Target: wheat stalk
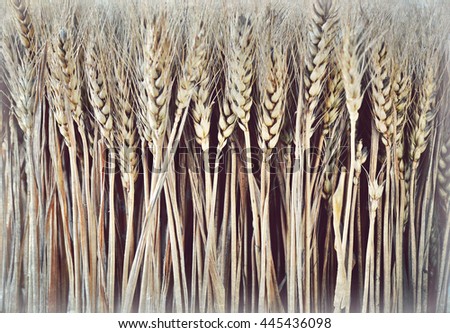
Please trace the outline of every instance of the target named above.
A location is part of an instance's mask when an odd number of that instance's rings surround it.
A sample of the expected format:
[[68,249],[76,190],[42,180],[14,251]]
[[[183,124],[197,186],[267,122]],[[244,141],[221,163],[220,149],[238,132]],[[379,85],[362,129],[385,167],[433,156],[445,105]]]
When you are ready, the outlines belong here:
[[[276,146],[278,142],[283,124],[285,111],[287,67],[287,61],[285,49],[280,45],[274,44],[274,21],[277,17],[269,16],[267,20],[268,29],[266,42],[262,43],[261,68],[259,80],[260,100],[259,107],[257,107],[257,117],[259,133],[258,142],[262,153],[261,170],[261,179],[260,192],[261,202],[260,215],[262,219],[261,228],[261,244],[263,244],[261,251],[261,273],[259,295],[259,307],[260,311],[267,309],[277,310],[281,308],[279,297],[278,288],[273,278],[274,266],[271,249],[271,245],[269,225],[269,203],[270,181],[270,171],[268,167],[271,152]],[[264,303],[266,298],[267,304]]]
[[410,104],[411,84],[411,79],[407,72],[407,63],[401,63],[400,66],[392,68],[392,83],[393,105],[394,110],[395,128],[394,153],[395,159],[395,174],[399,178],[396,185],[398,197],[397,211],[398,219],[396,226],[396,273],[397,283],[396,287],[398,298],[398,311],[403,311],[403,257],[402,253],[403,245],[403,227],[406,220],[405,214],[407,211],[405,189],[405,175],[406,169],[404,152],[405,150],[405,137],[404,132],[406,124],[408,108]]
[[412,128],[409,139],[410,146],[409,153],[409,157],[412,163],[411,172],[409,199],[410,210],[409,215],[411,268],[412,288],[414,295],[414,304],[416,304],[417,280],[417,243],[415,214],[416,178],[417,171],[420,159],[427,146],[428,140],[432,127],[432,123],[435,116],[436,90],[436,78],[437,72],[435,59],[433,63],[433,58],[429,58],[429,61],[426,66],[417,107],[413,110],[412,121]]
[[[161,152],[160,150],[163,143],[164,137],[168,124],[168,103],[170,96],[170,92],[171,78],[169,69],[170,67],[169,40],[167,35],[166,22],[166,17],[154,15],[151,20],[141,22],[141,32],[143,43],[142,52],[140,61],[140,83],[139,87],[140,97],[139,101],[140,105],[137,114],[140,132],[143,143],[146,142],[151,151],[154,155],[153,169],[160,169]],[[141,290],[141,303],[144,298],[143,295],[147,298],[147,304],[150,297],[150,292],[155,294],[155,300],[153,306],[159,302],[160,284],[156,277],[159,273],[159,259],[155,259],[152,264],[153,276],[148,276],[150,267],[147,269],[147,262],[144,266],[144,277],[153,281]],[[150,182],[146,168],[144,171],[144,181],[148,189],[153,193],[157,174],[153,174]],[[155,257],[158,258],[159,254],[159,244],[154,244],[156,250]],[[147,208],[149,204],[149,198],[147,194],[146,201]],[[146,248],[146,258],[149,255]],[[162,24],[157,23],[158,18]],[[154,216],[157,220],[158,213]],[[151,246],[149,242],[147,246]]]
[[394,131],[392,103],[391,81],[388,76],[390,72],[390,58],[387,53],[387,46],[383,43],[378,43],[375,47],[372,56],[372,88],[373,114],[375,126],[380,134],[381,138],[386,150],[386,173],[384,209],[383,226],[383,241],[384,245],[383,252],[383,260],[384,264],[383,268],[385,285],[384,286],[384,303],[385,311],[390,312],[390,306],[389,301],[391,290],[391,234],[390,201],[391,189],[390,185],[391,181],[391,148]]
[[[319,100],[321,96],[328,65],[328,58],[332,48],[332,43],[337,22],[336,17],[336,10],[333,1],[326,0],[313,3],[312,13],[310,23],[310,29],[308,36],[305,63],[306,67],[303,78],[304,82],[304,97],[305,101],[304,124],[304,141],[305,165],[310,166],[310,142],[314,133],[314,126],[318,113]],[[315,228],[312,218],[311,206],[313,187],[313,179],[308,173],[306,177],[305,189],[306,193],[305,198],[306,244],[306,278],[305,311],[309,312],[312,304],[315,311],[319,311],[317,302],[312,303],[311,298],[311,288],[313,289],[314,299],[318,299],[318,272],[317,265],[311,266],[311,261],[315,255],[311,250],[316,251],[316,239],[313,235]],[[323,136],[319,142],[318,150],[321,151],[324,139]],[[310,280],[311,275],[315,275],[313,281]],[[313,274],[310,273],[312,268]]]
[[24,2],[20,1],[12,1],[11,4],[14,10],[16,26],[20,39],[22,48],[17,44],[12,41],[2,47],[5,58],[6,69],[9,73],[10,81],[9,91],[14,102],[13,111],[17,118],[20,127],[24,134],[27,166],[27,196],[29,200],[28,210],[29,228],[29,238],[28,249],[30,257],[30,261],[26,263],[29,267],[29,276],[27,280],[28,306],[28,311],[37,312],[39,308],[39,281],[40,263],[38,241],[38,211],[36,175],[33,158],[33,143],[35,136],[33,132],[34,126],[34,119],[37,106],[36,100],[37,82],[35,79],[36,74],[43,74],[37,72],[38,60],[36,53],[36,46],[34,40],[34,27],[26,6]]
[[[348,178],[346,202],[344,217],[344,230],[348,230],[352,199],[352,185],[354,177],[356,160],[356,126],[363,97],[361,89],[361,81],[364,72],[361,63],[361,56],[358,52],[359,41],[355,39],[356,32],[351,31],[347,28],[343,33],[343,39],[341,53],[341,58],[339,64],[341,70],[345,93],[345,102],[350,121],[350,168]],[[335,310],[338,310],[340,305],[335,302]],[[344,232],[343,238],[347,239],[347,234]],[[344,250],[346,247],[346,242],[344,242]]]
[[[450,235],[448,174],[448,75],[442,46],[447,46],[446,5],[391,4],[386,1],[353,3],[328,0],[307,1],[303,7],[281,2],[263,1],[261,5],[192,1],[113,3],[74,1],[58,9],[47,1],[9,0],[10,12],[0,17],[0,96],[1,102],[0,193],[0,311],[138,312],[314,311],[427,312],[448,310],[449,244]],[[0,12],[9,2],[0,2]],[[209,152],[216,153],[214,163]]]
[[[209,151],[210,144],[209,135],[211,123],[212,108],[213,98],[212,91],[214,79],[211,72],[213,69],[211,36],[206,33],[210,23],[202,18],[198,18],[198,25],[193,28],[191,34],[192,45],[188,51],[185,65],[187,69],[186,71],[185,80],[189,80],[191,85],[193,84],[192,99],[193,104],[192,111],[192,115],[195,138],[197,142],[201,146],[203,158],[205,187],[205,222],[208,233],[206,243],[205,264],[203,272],[203,282],[200,291],[200,308],[205,308],[207,296],[211,298],[211,293],[215,288],[219,288],[210,277],[217,275],[218,261],[215,253],[217,238],[217,233],[215,219],[215,201],[218,177],[218,173],[215,172],[212,185],[210,175],[211,171],[209,159]],[[221,304],[225,304],[223,299],[218,299],[214,305],[218,311],[223,311]],[[213,171],[215,171],[220,157],[217,153]],[[186,81],[185,87],[189,87]]]
[[[133,108],[133,102],[131,92],[133,87],[132,84],[131,69],[134,64],[132,54],[128,57],[123,59],[116,59],[114,69],[109,73],[114,79],[111,78],[107,81],[113,82],[111,98],[115,116],[118,124],[116,137],[119,168],[127,202],[126,221],[126,234],[122,278],[122,293],[124,294],[128,279],[130,263],[133,259],[135,224],[134,214],[135,208],[135,183],[138,177],[137,131],[135,123],[135,114]],[[110,302],[114,302],[114,297],[112,293],[110,296]],[[110,303],[110,308],[113,308]]]
[[[234,119],[227,116],[228,111],[227,107],[232,111],[240,127],[244,133],[246,154],[246,161],[248,177],[254,234],[254,240],[256,257],[257,279],[260,280],[261,269],[260,266],[261,237],[260,228],[260,219],[255,185],[253,179],[252,165],[250,157],[251,143],[249,128],[250,113],[253,101],[251,97],[253,87],[254,73],[254,52],[255,38],[253,32],[253,18],[249,15],[240,14],[234,13],[228,27],[229,48],[228,53],[225,92],[226,102],[228,105],[224,106],[223,113],[227,118],[226,123],[230,124]],[[227,128],[231,133],[233,124]]]
[[[372,312],[375,310],[374,298],[373,294],[374,274],[374,259],[375,254],[374,245],[375,223],[377,212],[379,205],[383,192],[383,185],[378,184],[378,181],[372,182],[369,179],[369,192],[370,206],[369,210],[370,216],[370,222],[367,246],[366,255],[365,277],[364,284],[364,290],[362,308],[362,312],[367,312],[368,310]],[[369,296],[369,289],[371,290]]]

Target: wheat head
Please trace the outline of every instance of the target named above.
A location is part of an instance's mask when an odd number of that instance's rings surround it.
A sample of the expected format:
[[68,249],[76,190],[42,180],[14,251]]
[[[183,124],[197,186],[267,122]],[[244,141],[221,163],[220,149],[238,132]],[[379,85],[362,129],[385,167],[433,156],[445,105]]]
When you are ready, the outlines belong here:
[[[239,125],[243,128],[247,129],[250,118],[250,111],[253,101],[251,96],[252,92],[254,76],[254,50],[255,42],[253,32],[253,24],[251,16],[239,15],[236,14],[230,24],[229,31],[229,36],[230,40],[228,60],[227,65],[226,83],[225,94],[229,107],[239,121]],[[226,109],[224,106],[224,115],[227,115]]]
[[376,45],[372,54],[372,65],[371,69],[372,79],[372,87],[371,85],[373,108],[373,115],[375,124],[377,129],[382,136],[382,140],[385,145],[391,145],[392,137],[394,130],[393,126],[391,90],[390,69],[390,58],[387,52],[387,45],[383,42],[378,42]]
[[264,48],[261,62],[263,63],[260,67],[265,68],[260,71],[259,85],[260,95],[260,102],[257,109],[258,113],[259,145],[263,153],[269,153],[277,145],[283,125],[285,110],[287,78],[287,61],[285,49],[280,45],[275,45],[269,40]]
[[141,96],[140,95],[141,106],[137,115],[141,124],[141,134],[148,144],[151,150],[154,151],[154,145],[158,146],[164,138],[168,122],[168,107],[170,99],[171,89],[171,70],[172,62],[171,43],[166,15],[164,14],[155,15],[147,22],[144,21],[141,28],[144,42],[143,47],[143,55],[141,61],[141,84],[140,88]]
[[429,136],[432,129],[432,124],[435,117],[436,94],[437,84],[437,61],[431,60],[425,67],[424,77],[420,87],[420,92],[418,104],[414,110],[412,117],[412,128],[409,139],[410,146],[409,153],[409,157],[413,164],[413,168],[416,168],[419,162],[420,158],[427,146]]
[[85,71],[88,84],[88,94],[90,103],[93,110],[93,114],[97,124],[108,148],[112,147],[114,141],[113,132],[113,118],[111,110],[111,98],[107,81],[107,71],[103,62],[99,55],[98,45],[92,41],[87,46],[85,54]]
[[405,163],[404,159],[405,141],[405,135],[404,135],[407,118],[407,113],[411,98],[411,78],[407,71],[407,63],[395,67],[393,70],[392,79],[392,96],[395,119],[395,153],[398,165],[399,175],[400,179],[405,179]]
[[305,60],[306,68],[304,76],[304,83],[305,99],[308,109],[307,114],[313,115],[317,108],[324,83],[323,82],[327,72],[328,63],[335,31],[337,24],[337,15],[333,0],[320,0],[313,3],[313,7],[309,32],[308,34],[307,53]]

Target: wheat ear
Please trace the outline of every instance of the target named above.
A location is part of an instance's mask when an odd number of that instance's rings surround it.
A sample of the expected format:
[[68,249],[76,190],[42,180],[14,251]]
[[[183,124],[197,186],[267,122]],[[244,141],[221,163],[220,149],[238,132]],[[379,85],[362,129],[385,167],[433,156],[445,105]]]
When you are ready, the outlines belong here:
[[[139,107],[136,113],[143,149],[149,149],[153,155],[153,169],[160,168],[161,153],[160,149],[167,129],[168,119],[168,110],[167,106],[170,96],[170,75],[169,70],[170,66],[169,51],[169,42],[166,29],[166,17],[154,15],[149,21],[143,20],[140,24],[142,44],[142,50],[138,59],[139,77],[138,87],[139,91]],[[152,281],[141,288],[140,307],[144,306],[144,299],[150,300],[150,293],[154,295],[155,302],[150,306],[155,307],[159,300],[161,282],[155,278],[160,269],[159,258],[151,261],[146,259],[143,267],[143,278]],[[151,181],[147,169],[143,169],[143,177],[146,190],[145,197],[145,207],[150,206],[149,196],[154,190],[156,174],[152,173]],[[150,241],[155,236],[150,236],[147,242],[146,258],[150,255],[148,248],[152,245]],[[160,249],[159,244],[154,244],[155,252],[154,258],[158,258]],[[157,226],[153,222],[152,233],[156,232]],[[159,19],[162,24],[157,24]]]
[[100,129],[100,132],[108,148],[112,147],[114,141],[113,136],[113,118],[111,112],[111,98],[108,92],[106,68],[102,62],[98,57],[99,51],[94,45],[87,48],[86,54],[85,71],[88,84],[88,91],[90,103],[94,112],[94,117]]
[[58,69],[59,64],[55,49],[52,46],[52,51],[49,57],[49,70],[48,83],[49,99],[51,102],[51,108],[53,112],[53,115],[58,127],[59,131],[63,138],[66,145],[70,147],[69,127],[68,122],[68,118],[66,112],[65,113],[64,93],[62,84]]
[[25,1],[19,0],[10,0],[10,3],[14,11],[16,27],[20,37],[21,42],[29,58],[33,58],[37,50],[34,27],[28,11],[28,6]]
[[390,74],[391,70],[390,65],[390,59],[387,53],[387,47],[384,42],[380,41],[376,45],[372,54],[372,64],[371,68],[372,82],[372,101],[374,106],[373,111],[373,115],[376,127],[379,132],[382,136],[383,143],[390,146],[392,141],[393,127],[393,120],[391,86]]
[[[148,144],[153,156],[153,170],[160,170],[162,166],[162,151],[169,120],[168,110],[171,94],[172,79],[173,47],[168,28],[169,22],[165,13],[156,14],[147,22],[143,22],[141,29],[143,36],[143,53],[140,66],[142,79],[140,88],[141,98],[141,104],[137,114],[141,125],[141,134]],[[151,239],[155,239],[159,243],[159,237],[151,236],[147,242],[146,257],[152,255],[153,276],[148,277],[152,280],[149,287],[141,288],[141,303],[144,298],[151,299],[156,291],[155,303],[150,306],[159,306],[161,294],[161,283],[158,276],[160,269],[159,257],[160,245],[154,243],[155,253],[150,253]],[[173,234],[172,219],[170,219],[170,230],[171,250],[173,255],[175,286],[177,297],[177,310],[181,305],[181,287],[177,249],[178,244]],[[155,204],[159,211],[159,198],[157,187],[158,175],[153,172],[151,182],[151,195],[156,198]],[[158,211],[153,218],[151,231],[153,235],[158,232]],[[145,263],[144,268],[144,276],[148,276],[150,267]],[[148,176],[145,170],[144,175],[145,183]],[[151,202],[146,202],[147,210]]]
[[79,70],[76,59],[77,55],[76,50],[72,36],[69,35],[66,29],[61,29],[59,33],[56,45],[56,50],[62,75],[61,78],[65,90],[69,109],[73,118],[79,127],[84,128],[84,114],[81,107],[81,91],[80,87],[81,83],[79,79]]
[[88,224],[86,227],[85,213],[83,203],[82,193],[78,175],[77,152],[75,133],[75,129],[72,118],[76,123],[83,142],[83,157],[87,157],[88,151],[85,134],[85,126],[84,119],[85,115],[82,109],[81,96],[80,68],[77,64],[77,54],[75,43],[73,36],[68,34],[67,30],[63,28],[59,32],[54,42],[54,50],[58,59],[57,64],[53,70],[57,74],[59,81],[62,85],[62,94],[57,96],[63,100],[58,103],[64,105],[64,109],[68,126],[69,142],[69,151],[73,201],[72,202],[74,219],[77,223],[73,224],[75,276],[75,307],[78,312],[82,306],[81,294],[85,289],[87,310],[91,311],[94,301],[91,297],[90,291],[93,287],[93,275],[89,275],[89,266],[93,262],[89,263],[88,235],[88,227],[92,231],[93,224],[92,219],[92,210],[90,204],[90,197],[87,183],[89,178],[89,160],[83,158],[84,171],[84,175],[88,177],[85,181],[86,197],[86,202],[88,206]]
[[[305,105],[306,109],[305,114],[305,137],[309,137],[313,135],[314,130],[313,125],[317,118],[320,107],[320,99],[326,86],[325,79],[330,70],[330,57],[332,54],[337,27],[338,17],[335,2],[334,0],[321,0],[313,3],[305,60],[305,71],[303,76]],[[318,152],[317,159],[313,162],[316,169],[320,161],[319,157],[322,151],[326,136],[334,115],[324,110],[323,115],[323,128],[317,148]],[[316,176],[312,175],[307,186],[314,186]],[[340,80],[340,75],[334,75],[335,81],[330,84],[337,84]],[[309,149],[309,142],[306,142],[305,152]],[[339,96],[326,96],[329,103],[331,98]],[[307,160],[311,157],[307,155]]]
[[432,56],[425,65],[423,81],[420,86],[420,93],[417,107],[414,109],[412,117],[412,129],[410,133],[409,142],[410,146],[409,151],[409,157],[412,164],[411,169],[409,196],[409,205],[410,209],[409,216],[410,238],[410,250],[412,287],[414,303],[416,306],[417,278],[417,248],[415,210],[415,192],[417,171],[420,159],[426,149],[432,128],[433,121],[435,117],[436,90],[437,84],[436,78],[437,74],[437,64],[434,60]]
[[339,125],[339,121],[342,111],[344,96],[344,89],[341,72],[337,65],[330,73],[327,82],[327,93],[325,99],[323,117],[322,137],[328,139],[323,142],[325,146],[323,159],[326,163],[322,192],[324,199],[328,200],[331,196],[333,189],[331,177],[333,173],[335,157],[339,153],[336,145],[339,140],[339,136],[336,133],[336,129]]
[[[255,42],[253,18],[249,15],[239,14],[234,14],[229,25],[229,44],[227,65],[225,95],[226,101],[224,104],[223,114],[227,117],[226,122],[228,125],[234,119],[227,116],[228,111],[228,106],[236,118],[240,127],[244,131],[246,154],[246,160],[249,183],[251,205],[254,233],[255,258],[257,267],[256,275],[259,281],[260,271],[260,250],[261,252],[259,210],[257,204],[256,192],[251,165],[250,151],[251,147],[251,142],[249,128],[250,112],[253,101],[251,96],[253,87],[254,75],[255,71],[254,64],[254,50]],[[233,124],[227,128],[231,133]]]
[[344,88],[341,73],[339,67],[335,67],[330,73],[327,83],[327,93],[325,101],[325,107],[323,117],[323,124],[322,135],[326,137],[329,135],[332,128],[339,116],[341,110],[343,99]]
[[118,121],[117,136],[117,141],[118,145],[117,150],[120,172],[123,186],[126,191],[125,195],[127,199],[126,222],[126,235],[123,268],[122,281],[123,293],[128,282],[128,276],[130,267],[130,263],[133,259],[135,225],[134,224],[134,213],[135,183],[138,176],[137,133],[135,122],[135,114],[132,106],[131,91],[132,87],[131,82],[130,68],[134,65],[130,59],[118,59],[115,63],[112,73],[115,80],[109,80],[115,82],[113,90],[112,98],[114,109],[114,114]]
[[[279,297],[277,285],[273,278],[274,269],[271,248],[269,224],[269,205],[270,171],[268,166],[271,150],[277,145],[283,125],[285,110],[287,67],[287,61],[284,48],[280,45],[274,45],[271,35],[273,29],[272,27],[268,33],[268,41],[263,44],[264,50],[262,50],[261,69],[259,81],[259,88],[261,96],[257,116],[257,120],[259,132],[258,142],[262,152],[261,177],[261,206],[260,215],[262,219],[261,236],[261,244],[263,244],[261,251],[261,273],[259,295],[259,304],[260,310],[270,309],[271,310],[279,310],[281,304],[277,302]],[[276,299],[273,299],[273,294],[275,294]],[[267,299],[268,305],[264,304]],[[270,22],[269,26],[274,23]]]
[[[345,102],[350,121],[350,168],[348,178],[345,213],[344,216],[344,230],[348,230],[352,199],[352,192],[356,160],[356,125],[359,115],[359,110],[362,104],[363,94],[361,90],[361,83],[364,72],[362,67],[361,56],[358,52],[359,41],[356,38],[356,31],[351,31],[348,26],[343,32],[343,40],[339,65],[341,70],[345,93]],[[341,304],[335,303],[335,311],[340,311]],[[347,239],[347,235],[345,233],[342,238]],[[346,246],[344,241],[343,247],[345,252]]]
[[[107,82],[108,75],[104,60],[101,57],[101,50],[105,45],[102,39],[89,36],[89,40],[86,47],[85,54],[85,71],[87,83],[89,101],[93,112],[94,123],[100,130],[101,144],[94,150],[102,156],[107,152],[107,157],[108,167],[107,172],[109,180],[109,223],[108,246],[108,256],[106,284],[106,292],[109,310],[114,312],[115,268],[115,256],[116,238],[114,194],[115,172],[115,155],[116,151],[114,146],[113,129],[113,117],[111,109],[111,100],[110,87]],[[99,224],[103,225],[102,214],[100,214]],[[103,150],[106,145],[107,151],[97,151]],[[104,169],[99,171],[103,173]]]
[[142,63],[141,72],[142,77],[141,88],[141,101],[142,105],[138,113],[139,120],[142,124],[142,134],[154,154],[164,138],[167,129],[168,115],[168,103],[170,99],[171,85],[171,77],[170,68],[171,66],[170,41],[166,25],[168,24],[164,16],[158,19],[156,15],[151,22],[147,22],[147,26],[143,28],[144,38]]
[[[211,171],[209,159],[209,151],[210,143],[209,136],[213,98],[212,91],[212,86],[214,79],[212,76],[213,67],[211,49],[213,45],[211,42],[211,37],[208,33],[205,25],[210,23],[200,18],[196,18],[200,21],[194,25],[197,27],[193,29],[191,40],[192,45],[188,51],[186,62],[187,72],[186,79],[189,79],[194,86],[192,94],[192,115],[195,138],[197,142],[201,146],[203,158],[205,189],[205,197],[201,200],[205,200],[205,218],[208,235],[207,236],[205,254],[205,264],[203,272],[203,281],[200,290],[200,308],[206,307],[206,298],[216,289],[220,288],[220,292],[214,303],[208,306],[214,305],[217,311],[223,311],[225,302],[219,295],[225,294],[222,286],[212,281],[212,277],[217,275],[218,262],[216,257],[217,239],[217,233],[215,219],[215,200],[217,188],[218,174],[214,172],[213,185],[211,182]],[[216,160],[215,167],[218,163],[219,155],[216,155]]]
[[390,306],[389,302],[391,290],[391,259],[392,253],[390,237],[392,232],[390,213],[391,179],[391,158],[392,160],[391,148],[394,130],[392,102],[391,81],[389,75],[391,71],[390,64],[391,66],[390,58],[387,53],[387,45],[383,42],[378,42],[376,45],[372,54],[372,64],[371,68],[372,80],[372,88],[373,116],[375,125],[380,135],[386,150],[386,173],[384,210],[383,225],[383,257],[384,267],[383,271],[384,275],[384,311],[390,312]]
[[405,127],[407,122],[408,108],[411,103],[411,78],[407,71],[407,62],[396,66],[392,70],[392,97],[395,120],[395,154],[398,166],[397,167],[400,179],[405,179],[405,163],[404,159],[405,145]]
[[411,78],[407,71],[407,63],[406,61],[396,66],[392,70],[392,95],[395,125],[394,154],[396,167],[394,175],[397,175],[397,208],[396,239],[395,243],[396,271],[398,303],[397,307],[399,312],[403,312],[403,227],[406,221],[407,207],[407,203],[405,175],[406,169],[404,152],[405,150],[405,128],[411,96]]
[[212,68],[211,68],[209,59],[211,50],[209,50],[212,46],[205,35],[205,28],[201,27],[199,31],[194,38],[195,41],[194,45],[195,55],[191,61],[191,66],[193,70],[196,66],[198,84],[194,90],[192,98],[194,105],[192,109],[192,117],[193,115],[195,137],[197,142],[201,147],[203,151],[209,150],[209,138],[212,101],[212,85],[213,83],[211,75]]
[[[317,117],[319,103],[323,88],[328,66],[328,58],[332,48],[333,32],[336,27],[337,20],[336,11],[333,0],[318,1],[313,3],[312,13],[310,24],[305,61],[306,66],[303,78],[304,82],[305,113],[304,114],[304,143],[305,161],[306,165],[310,166],[310,149],[311,139],[314,132],[314,123]],[[309,312],[312,305],[315,311],[319,311],[317,302],[312,302],[311,293],[311,287],[314,294],[314,299],[318,299],[318,265],[311,266],[311,262],[313,255],[311,250],[315,251],[316,243],[316,238],[313,236],[315,228],[311,215],[311,206],[313,187],[313,176],[307,174],[306,178],[305,199],[306,243],[313,245],[306,247],[306,266],[305,311]],[[323,136],[320,140],[318,150],[322,149],[324,139]],[[315,277],[311,280],[312,274]]]
[[409,157],[413,164],[413,169],[417,169],[421,157],[427,146],[429,136],[432,128],[432,124],[435,117],[436,91],[437,89],[437,64],[431,62],[426,64],[424,78],[421,87],[418,105],[412,116],[412,125],[413,127],[410,136],[410,142]]
[[323,81],[326,75],[329,58],[330,53],[332,49],[332,43],[337,23],[337,15],[333,0],[320,0],[313,3],[312,17],[311,18],[307,52],[305,59],[306,69],[304,75],[305,101],[308,108],[307,114],[309,113],[313,114],[317,112],[317,108],[322,90],[323,86]]
[[38,139],[33,136],[34,122],[34,118],[37,106],[35,101],[37,86],[36,74],[43,74],[37,72],[37,62],[36,47],[34,37],[34,29],[30,15],[24,2],[15,0],[10,2],[13,8],[15,15],[16,28],[20,38],[22,48],[11,40],[11,42],[2,48],[6,59],[6,69],[11,80],[9,89],[13,102],[13,111],[18,121],[19,126],[24,134],[26,158],[27,196],[29,201],[27,207],[28,211],[29,235],[28,241],[29,261],[27,264],[29,273],[26,290],[28,294],[28,302],[27,307],[29,312],[37,312],[40,304],[39,286],[40,260],[38,242],[38,208],[37,187],[32,149],[34,139]]

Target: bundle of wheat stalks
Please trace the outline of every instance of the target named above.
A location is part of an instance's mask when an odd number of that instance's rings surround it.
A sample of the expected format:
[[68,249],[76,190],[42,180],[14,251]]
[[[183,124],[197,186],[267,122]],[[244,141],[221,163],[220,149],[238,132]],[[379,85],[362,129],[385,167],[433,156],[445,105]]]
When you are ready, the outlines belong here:
[[282,1],[258,3],[175,1],[161,4],[157,1],[68,2],[9,0],[6,17],[1,19],[0,90],[1,94],[0,217],[0,312],[109,312],[120,311],[163,312],[253,312],[357,312],[450,311],[450,180],[449,57],[448,2],[429,3],[397,1]]

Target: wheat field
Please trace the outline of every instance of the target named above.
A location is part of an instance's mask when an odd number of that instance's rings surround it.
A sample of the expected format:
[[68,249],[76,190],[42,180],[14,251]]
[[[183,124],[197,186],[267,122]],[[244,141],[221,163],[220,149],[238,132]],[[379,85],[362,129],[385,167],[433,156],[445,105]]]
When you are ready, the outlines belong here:
[[0,312],[450,312],[450,56],[449,1],[327,0],[281,1],[97,1],[7,0],[0,4],[4,16],[0,20],[0,130]]

